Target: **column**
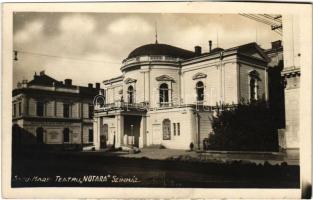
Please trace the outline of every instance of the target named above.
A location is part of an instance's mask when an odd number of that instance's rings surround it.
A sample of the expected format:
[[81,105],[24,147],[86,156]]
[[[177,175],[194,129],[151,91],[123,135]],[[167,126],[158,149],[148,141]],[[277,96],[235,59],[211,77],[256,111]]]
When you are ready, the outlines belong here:
[[146,116],[142,116],[140,124],[140,131],[139,144],[139,148],[142,148],[146,146],[146,139],[147,141],[146,134],[147,128],[146,124],[147,126],[146,121]]
[[124,129],[124,116],[120,114],[118,114],[115,116],[116,124],[116,131],[115,138],[116,136],[115,141],[115,147],[117,148],[123,145]]
[[94,136],[93,140],[94,140],[93,142],[95,146],[95,149],[98,150],[100,149],[100,136],[101,128],[103,121],[102,123],[103,119],[100,117],[95,117],[95,119],[93,123],[93,130]]

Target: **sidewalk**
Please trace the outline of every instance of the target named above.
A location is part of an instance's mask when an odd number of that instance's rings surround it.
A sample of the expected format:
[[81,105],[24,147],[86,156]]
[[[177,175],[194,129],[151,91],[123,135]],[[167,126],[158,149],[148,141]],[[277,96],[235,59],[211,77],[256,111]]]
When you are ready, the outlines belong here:
[[121,157],[136,158],[146,158],[159,160],[172,159],[187,159],[203,160],[215,162],[219,162],[238,161],[249,162],[259,164],[263,164],[267,161],[268,163],[273,165],[278,164],[285,162],[289,165],[299,165],[299,160],[295,159],[289,159],[285,158],[283,154],[278,152],[236,152],[212,151],[202,152],[198,153],[194,151],[179,150],[167,149],[147,148],[143,148],[140,153],[134,154],[123,154],[117,155]]

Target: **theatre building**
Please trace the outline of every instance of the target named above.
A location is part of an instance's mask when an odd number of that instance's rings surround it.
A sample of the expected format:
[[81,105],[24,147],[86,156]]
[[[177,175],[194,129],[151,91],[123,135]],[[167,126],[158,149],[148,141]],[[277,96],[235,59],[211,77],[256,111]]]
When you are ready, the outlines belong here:
[[35,72],[34,79],[28,82],[25,80],[16,87],[13,91],[12,114],[13,112],[13,140],[20,144],[42,144],[59,145],[84,144],[93,143],[93,98],[102,91],[99,82],[94,88],[91,83],[87,87],[72,85],[72,79],[65,79],[64,82],[56,80],[47,75],[42,71],[38,76]]
[[267,69],[269,59],[260,47],[255,43],[250,43],[227,49],[213,48],[210,41],[209,46],[209,52],[202,52],[201,47],[196,46],[194,52],[170,45],[155,43],[141,46],[133,50],[121,64],[121,76],[116,77],[103,81],[106,96],[104,105],[95,107],[94,122],[94,141],[97,149],[113,143],[116,147],[127,145],[133,145],[140,148],[148,146],[159,145],[172,149],[188,149],[192,142],[197,150],[203,147],[203,141],[212,134],[211,122],[217,108],[226,108],[239,103],[242,99],[246,102],[262,98],[267,99],[268,93],[268,84]]

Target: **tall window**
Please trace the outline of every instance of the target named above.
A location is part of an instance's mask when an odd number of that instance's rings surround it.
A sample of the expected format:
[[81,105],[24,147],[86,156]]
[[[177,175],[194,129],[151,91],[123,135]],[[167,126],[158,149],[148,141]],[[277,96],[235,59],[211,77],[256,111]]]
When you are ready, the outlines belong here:
[[43,116],[44,110],[44,106],[43,102],[37,102],[36,107],[37,116]]
[[134,90],[133,86],[129,86],[127,91],[128,95],[128,102],[129,104],[133,104],[134,102]]
[[93,129],[89,129],[88,139],[89,143],[92,143],[93,141]]
[[89,104],[89,119],[92,119],[93,117],[94,108],[93,104]]
[[257,100],[258,98],[258,81],[260,80],[259,75],[259,73],[255,70],[254,70],[249,73],[250,79],[249,84],[250,100],[250,101]]
[[63,106],[63,117],[65,118],[69,118],[70,112],[70,105],[68,103],[64,103]]
[[180,123],[173,123],[173,135],[175,136],[177,136],[175,135],[180,136]]
[[204,85],[202,81],[198,81],[200,82],[197,82],[196,86],[197,100],[198,101],[203,101],[204,99]]
[[63,142],[65,143],[69,143],[70,139],[70,132],[68,128],[65,128],[63,131]]
[[256,100],[256,80],[253,78],[251,78],[250,81],[250,100]]
[[175,137],[176,135],[176,123],[173,123],[173,133]]
[[19,101],[18,108],[19,111],[18,112],[20,117],[22,113],[22,103],[20,102]]
[[159,95],[160,100],[159,98],[160,102],[160,106],[164,106],[168,105],[169,99],[169,92],[168,85],[165,83],[164,83],[160,85],[160,90],[159,88],[160,92],[159,90],[160,94],[159,93],[160,97]]
[[44,143],[43,139],[43,135],[44,129],[42,127],[38,127],[36,130],[36,136],[37,144],[43,144]]
[[163,122],[163,140],[170,140],[171,138],[171,121],[168,119],[164,119]]

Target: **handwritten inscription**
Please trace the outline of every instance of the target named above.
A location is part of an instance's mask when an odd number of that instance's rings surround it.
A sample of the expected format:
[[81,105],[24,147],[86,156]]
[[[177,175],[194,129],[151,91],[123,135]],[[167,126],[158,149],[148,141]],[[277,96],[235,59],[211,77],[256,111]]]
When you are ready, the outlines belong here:
[[63,176],[47,177],[43,177],[37,176],[27,177],[19,176],[15,175],[12,180],[14,182],[35,183],[46,183],[50,182],[63,183],[75,183],[79,184],[90,183],[139,183],[140,181],[136,176],[128,177],[113,175],[107,174],[109,175],[94,175],[76,176]]

